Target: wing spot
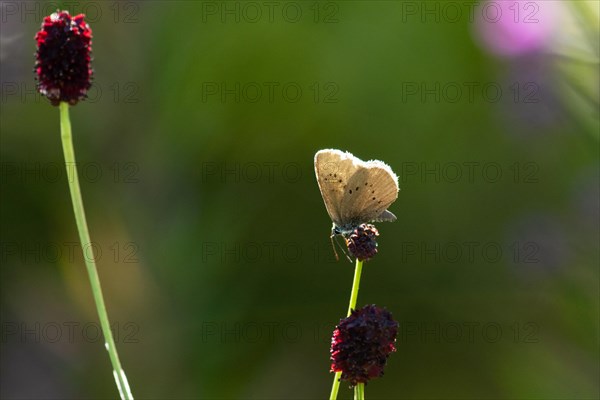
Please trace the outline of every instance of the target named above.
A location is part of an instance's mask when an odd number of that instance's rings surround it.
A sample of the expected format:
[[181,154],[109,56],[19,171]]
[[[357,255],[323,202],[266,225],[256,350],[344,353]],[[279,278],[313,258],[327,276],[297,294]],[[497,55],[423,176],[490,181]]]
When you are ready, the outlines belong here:
[[378,203],[379,204],[383,201],[379,200]]
[[359,187],[355,187],[357,188],[354,190],[358,191],[359,189]]
[[376,192],[373,190],[372,193],[373,194]]
[[349,193],[350,194],[352,194],[352,190],[350,188]]
[[369,183],[365,182],[365,186],[369,185],[367,184]]
[[338,179],[340,180],[337,182],[342,183],[342,179]]
[[376,200],[375,196],[374,198],[373,196],[372,200]]

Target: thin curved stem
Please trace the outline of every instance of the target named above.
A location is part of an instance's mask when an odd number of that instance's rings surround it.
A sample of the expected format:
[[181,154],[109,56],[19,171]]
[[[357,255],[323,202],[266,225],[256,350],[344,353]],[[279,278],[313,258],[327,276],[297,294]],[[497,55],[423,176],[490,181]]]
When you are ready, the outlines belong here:
[[[353,282],[349,304],[347,315],[348,317],[356,307],[357,300],[362,270],[363,261],[357,259],[356,262],[354,277]],[[331,393],[329,399],[332,400],[336,400],[339,389],[340,384],[341,372],[336,372],[333,381]]]
[[[69,114],[69,104],[61,101],[60,106],[61,137],[71,198],[82,249],[84,249],[91,244],[90,237],[86,220],[76,166],[74,150],[72,142],[71,126]],[[133,400],[133,399],[125,373],[122,369],[112,334],[100,283],[94,256],[89,256],[84,253],[84,258],[91,286],[94,299],[110,359],[113,367],[113,372],[118,389],[123,400]]]

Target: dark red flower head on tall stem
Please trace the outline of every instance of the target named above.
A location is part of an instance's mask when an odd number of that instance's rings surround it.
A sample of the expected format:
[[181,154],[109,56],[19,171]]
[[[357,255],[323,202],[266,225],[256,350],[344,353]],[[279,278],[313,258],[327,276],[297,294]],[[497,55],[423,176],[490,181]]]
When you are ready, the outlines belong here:
[[83,14],[71,17],[67,11],[57,11],[49,16],[45,17],[40,30],[35,37],[37,44],[35,70],[38,88],[39,92],[44,95],[56,106],[63,101],[73,105],[86,97],[87,90],[90,88],[93,71],[91,67],[91,56],[92,32]]
[[374,305],[368,305],[360,309],[354,310],[350,316],[340,321],[333,334],[331,349],[331,372],[342,372],[341,379],[349,382],[351,386],[355,386],[359,383],[367,383],[370,379],[382,376],[390,353],[396,351],[395,345],[398,327],[398,323],[394,321],[390,312]]
[[357,226],[347,239],[346,243],[350,254],[361,261],[367,261],[374,257],[377,253],[377,237],[380,235],[377,229],[374,225],[368,224],[362,224]]

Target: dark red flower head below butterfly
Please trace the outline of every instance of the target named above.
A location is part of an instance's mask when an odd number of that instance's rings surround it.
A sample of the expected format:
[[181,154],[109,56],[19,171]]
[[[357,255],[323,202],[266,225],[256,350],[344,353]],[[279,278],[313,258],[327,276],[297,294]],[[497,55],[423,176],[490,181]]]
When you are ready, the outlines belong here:
[[333,334],[331,349],[331,372],[342,372],[341,379],[349,382],[351,386],[355,386],[359,383],[367,383],[370,379],[383,376],[385,366],[390,353],[396,351],[395,345],[398,327],[398,323],[394,321],[390,312],[374,305],[368,305],[360,309],[353,310],[350,316],[340,321]]
[[377,254],[377,243],[376,239],[379,235],[379,233],[375,226],[370,224],[361,224],[354,229],[347,239],[347,248],[351,255],[357,258],[361,261],[367,261]]
[[87,91],[90,87],[93,71],[91,67],[91,56],[92,32],[89,26],[85,21],[83,13],[72,18],[67,11],[58,11],[49,16],[45,17],[40,30],[35,37],[37,44],[35,70],[39,92],[47,97],[55,107],[61,102],[67,102],[72,105],[85,98]]

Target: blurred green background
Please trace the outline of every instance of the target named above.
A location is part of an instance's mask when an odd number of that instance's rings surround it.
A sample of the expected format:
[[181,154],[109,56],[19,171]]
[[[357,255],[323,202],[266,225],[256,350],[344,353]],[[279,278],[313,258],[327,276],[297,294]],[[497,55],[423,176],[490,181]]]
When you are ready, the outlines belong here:
[[[313,154],[324,147],[348,150],[361,159],[383,159],[399,176],[401,193],[391,208],[399,221],[380,225],[379,254],[364,267],[358,303],[385,306],[400,323],[397,352],[390,357],[384,378],[369,382],[365,394],[372,399],[590,399],[599,397],[598,2],[528,2],[539,7],[559,7],[550,32],[521,47],[527,32],[516,35],[515,54],[503,54],[482,38],[487,28],[493,37],[497,24],[477,24],[482,11],[453,2],[461,17],[444,2],[196,2],[188,1],[43,3],[2,1],[1,204],[1,393],[4,398],[114,398],[118,396],[98,327],[71,207],[60,144],[58,111],[36,92],[32,71],[35,34],[43,17],[59,7],[86,13],[94,34],[94,85],[89,98],[72,109],[73,132],[84,201],[109,312],[123,364],[136,398],[321,399],[328,397],[332,379],[328,358],[331,331],[346,311],[354,267],[345,260],[335,262],[329,240],[330,223],[314,177]],[[522,19],[533,11],[523,2],[517,4]],[[551,21],[541,18],[537,24],[514,27],[534,30]],[[351,398],[352,392],[342,383],[339,399]]]

